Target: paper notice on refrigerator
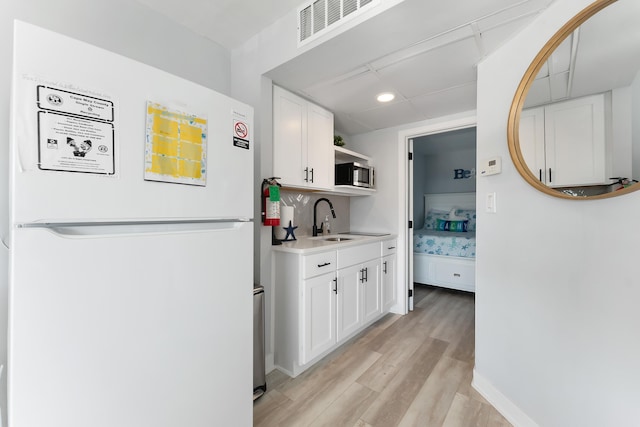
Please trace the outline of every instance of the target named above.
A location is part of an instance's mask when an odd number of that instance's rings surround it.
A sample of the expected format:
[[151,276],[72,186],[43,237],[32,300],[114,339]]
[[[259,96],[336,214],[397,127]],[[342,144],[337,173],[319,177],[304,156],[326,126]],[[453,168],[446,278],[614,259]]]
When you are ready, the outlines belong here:
[[43,170],[90,173],[111,175],[115,173],[114,138],[114,127],[112,123],[48,111],[39,110],[38,115],[39,151],[39,168]]
[[84,94],[42,85],[37,86],[37,103],[39,108],[77,116],[81,116],[93,119],[112,122],[114,121],[114,105],[111,101]]
[[207,147],[207,119],[197,115],[171,109],[157,103],[147,102],[145,161],[145,180],[204,186],[206,185]]

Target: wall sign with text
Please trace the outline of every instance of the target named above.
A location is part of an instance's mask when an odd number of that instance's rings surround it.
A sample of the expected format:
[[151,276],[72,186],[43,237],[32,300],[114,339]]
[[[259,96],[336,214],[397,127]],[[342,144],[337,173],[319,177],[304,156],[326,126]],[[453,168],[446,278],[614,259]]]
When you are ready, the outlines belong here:
[[476,175],[476,171],[474,167],[470,170],[462,169],[454,169],[454,180],[461,179],[475,179]]

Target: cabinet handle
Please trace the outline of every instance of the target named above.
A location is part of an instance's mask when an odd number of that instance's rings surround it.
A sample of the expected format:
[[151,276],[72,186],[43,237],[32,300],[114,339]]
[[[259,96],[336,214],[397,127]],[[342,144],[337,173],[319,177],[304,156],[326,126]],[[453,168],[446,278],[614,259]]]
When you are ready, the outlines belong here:
[[364,279],[365,282],[368,282],[368,268],[365,268],[364,271],[365,276]]
[[310,182],[313,183],[314,181],[314,168],[311,168],[310,173],[311,173],[311,177]]
[[306,168],[304,169],[305,175],[304,181],[307,182],[308,182],[308,172],[309,172],[308,168]]
[[543,179],[542,178],[542,169],[539,169],[539,180],[541,183]]
[[333,290],[336,295],[338,292],[338,282],[337,277],[333,279],[334,284],[334,288]]
[[317,267],[319,268],[327,266],[331,264],[330,262],[327,262],[323,264],[318,264]]
[[364,269],[361,269],[360,272],[361,277],[360,278],[360,282],[363,283],[364,281]]
[[553,182],[552,181],[552,171],[550,167],[549,169],[549,183]]
[[457,273],[454,273],[453,276],[456,277],[461,277],[461,274]]
[[396,249],[396,247],[394,246],[390,247],[388,247],[388,250]]
[[387,263],[385,260],[383,263],[383,273],[386,274],[387,274]]

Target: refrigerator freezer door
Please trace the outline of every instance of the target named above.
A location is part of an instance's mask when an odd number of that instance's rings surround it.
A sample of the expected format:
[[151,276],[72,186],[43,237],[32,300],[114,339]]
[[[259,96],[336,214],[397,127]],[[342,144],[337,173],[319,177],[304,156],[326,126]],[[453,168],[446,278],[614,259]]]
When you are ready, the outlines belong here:
[[[64,36],[18,21],[15,26],[11,132],[11,203],[12,223],[104,221],[191,218],[252,218],[255,183],[253,179],[254,144],[252,108],[215,91],[146,65]],[[147,102],[158,103],[170,109],[206,119],[206,186],[188,185],[145,180],[145,161],[147,157]],[[183,163],[179,159],[194,154],[185,148],[195,146],[174,141],[198,136],[176,131],[171,120],[158,122],[158,135],[166,131],[169,137],[152,138],[155,147],[167,161],[166,172],[170,172],[175,159],[177,175]],[[50,135],[97,135],[107,141],[101,144],[94,143],[86,157],[69,156],[68,142],[57,137],[46,138]],[[82,110],[83,95],[113,105],[113,112],[92,121]],[[37,89],[42,86],[64,88],[62,105],[55,106]],[[115,161],[114,174],[96,174],[88,170],[92,163],[106,159]],[[60,166],[82,164],[80,171],[55,171],[56,166],[42,164],[46,156],[54,156]],[[56,119],[41,119],[51,116]]]
[[250,426],[252,422],[252,254],[252,223],[212,224],[210,229],[195,231],[138,232],[133,234],[88,234],[82,230],[60,234],[48,228],[19,228],[14,232],[10,267],[9,372],[9,426],[87,427],[142,426],[169,427]]

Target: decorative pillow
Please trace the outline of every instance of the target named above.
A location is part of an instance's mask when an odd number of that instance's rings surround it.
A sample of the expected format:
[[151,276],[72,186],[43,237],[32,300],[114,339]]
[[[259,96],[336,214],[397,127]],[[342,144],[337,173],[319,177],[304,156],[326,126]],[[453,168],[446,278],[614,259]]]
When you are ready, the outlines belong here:
[[437,225],[437,219],[447,219],[449,212],[447,211],[443,211],[431,209],[426,214],[423,228],[428,229],[435,230]]
[[453,207],[450,211],[448,215],[447,219],[453,221],[458,221],[467,220],[468,218],[464,216],[459,216],[455,213],[461,208]]
[[438,218],[437,221],[436,229],[442,231],[463,232],[467,232],[468,226],[468,220],[454,221]]
[[476,210],[466,209],[457,209],[455,213],[456,217],[462,217],[468,220],[468,231],[472,231],[475,232],[476,230]]

